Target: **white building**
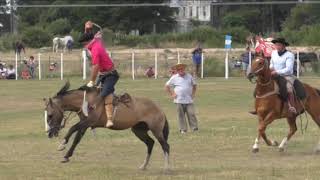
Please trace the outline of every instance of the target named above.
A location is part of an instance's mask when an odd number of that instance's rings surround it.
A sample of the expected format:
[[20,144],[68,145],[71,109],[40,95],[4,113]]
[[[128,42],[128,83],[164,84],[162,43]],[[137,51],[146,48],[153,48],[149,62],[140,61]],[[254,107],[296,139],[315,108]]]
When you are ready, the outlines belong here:
[[178,3],[178,15],[177,13],[178,31],[181,32],[185,32],[191,30],[190,21],[192,20],[199,21],[203,23],[210,23],[211,19],[211,3],[214,2],[218,2],[215,0],[175,0],[175,3]]

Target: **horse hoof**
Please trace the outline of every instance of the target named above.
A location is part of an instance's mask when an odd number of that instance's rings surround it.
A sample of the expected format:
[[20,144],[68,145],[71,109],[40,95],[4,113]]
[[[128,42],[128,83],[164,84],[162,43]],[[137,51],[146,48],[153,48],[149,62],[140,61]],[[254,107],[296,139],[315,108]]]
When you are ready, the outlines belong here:
[[276,141],[272,141],[272,144],[270,145],[274,146],[278,146],[280,144]]
[[145,166],[140,166],[139,169],[143,171],[147,169],[146,168]]
[[66,147],[66,145],[64,144],[60,144],[57,150],[60,151],[64,150]]
[[259,152],[259,148],[254,148],[253,147],[252,152],[255,153]]
[[69,158],[64,158],[61,162],[61,163],[65,163],[69,162]]

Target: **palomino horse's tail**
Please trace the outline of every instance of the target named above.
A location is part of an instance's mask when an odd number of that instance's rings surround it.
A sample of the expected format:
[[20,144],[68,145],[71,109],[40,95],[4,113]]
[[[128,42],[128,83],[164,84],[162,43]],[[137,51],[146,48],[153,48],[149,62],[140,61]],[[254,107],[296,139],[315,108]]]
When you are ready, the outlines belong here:
[[163,128],[163,135],[165,140],[167,141],[168,140],[169,132],[169,127],[167,118],[165,116],[165,124]]

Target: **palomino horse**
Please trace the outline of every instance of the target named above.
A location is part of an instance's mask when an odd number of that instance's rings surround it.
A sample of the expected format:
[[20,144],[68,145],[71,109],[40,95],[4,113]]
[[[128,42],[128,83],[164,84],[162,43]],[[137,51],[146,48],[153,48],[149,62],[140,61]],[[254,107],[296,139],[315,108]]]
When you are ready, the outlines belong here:
[[64,53],[66,50],[71,51],[74,40],[73,40],[72,36],[68,36],[70,35],[63,37],[64,38],[56,37],[52,40],[53,44],[53,52],[58,52],[59,47],[61,47],[63,50]]
[[[144,169],[148,166],[154,143],[154,141],[148,134],[149,129],[159,142],[164,152],[165,160],[164,170],[168,170],[169,166],[169,144],[167,143],[169,132],[169,126],[164,112],[152,101],[146,98],[130,97],[130,101],[123,101],[119,100],[114,116],[114,125],[111,130],[122,130],[130,128],[137,137],[147,145],[147,155],[143,163],[140,167],[140,169]],[[68,81],[55,97],[47,99],[45,109],[47,112],[47,124],[49,128],[48,133],[49,138],[54,136],[58,136],[59,131],[63,126],[64,112],[66,111],[77,112],[80,118],[80,121],[71,127],[57,150],[63,150],[74,132],[77,132],[72,145],[64,157],[63,162],[68,162],[73,153],[74,150],[89,127],[93,128],[104,127],[106,123],[106,117],[104,107],[104,101],[97,103],[94,111],[89,112],[89,116],[85,117],[81,110],[84,97],[84,90],[68,90],[70,85]],[[93,92],[88,92],[86,96],[91,96],[95,97],[98,91],[94,90]]]
[[[252,151],[257,153],[259,150],[259,146],[258,146],[261,136],[268,146],[278,146],[280,152],[284,151],[288,142],[297,130],[296,119],[297,116],[302,113],[306,110],[310,114],[312,118],[319,127],[320,125],[320,91],[312,87],[307,84],[303,83],[304,88],[306,92],[306,97],[303,101],[296,100],[295,106],[297,110],[298,114],[293,114],[287,111],[288,110],[288,106],[287,102],[283,102],[278,95],[279,95],[278,88],[276,81],[272,79],[268,61],[264,56],[257,56],[252,63],[251,71],[248,76],[249,80],[256,76],[257,77],[256,84],[256,90],[255,109],[256,109],[259,122],[258,132],[258,136],[255,141]],[[282,141],[279,146],[277,142],[267,138],[265,131],[268,125],[272,123],[275,119],[279,119],[281,118],[286,118],[290,128],[289,132],[285,138]],[[320,150],[320,146],[318,145],[315,150],[318,152]]]

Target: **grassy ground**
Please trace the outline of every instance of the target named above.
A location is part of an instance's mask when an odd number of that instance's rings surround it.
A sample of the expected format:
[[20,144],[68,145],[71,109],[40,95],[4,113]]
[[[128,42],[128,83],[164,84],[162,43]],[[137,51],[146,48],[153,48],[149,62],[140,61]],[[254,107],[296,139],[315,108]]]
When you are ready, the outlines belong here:
[[[299,130],[289,143],[287,152],[279,153],[276,148],[268,147],[262,142],[259,154],[251,154],[251,148],[257,133],[257,119],[246,112],[253,107],[252,91],[253,87],[247,80],[240,78],[232,78],[228,80],[221,78],[208,78],[198,82],[199,89],[195,102],[200,131],[196,133],[189,133],[182,135],[178,133],[175,106],[162,89],[166,79],[153,80],[141,79],[134,81],[127,79],[121,79],[117,86],[117,93],[128,92],[136,96],[143,96],[148,97],[157,102],[164,110],[168,116],[170,128],[169,142],[171,146],[170,158],[172,171],[168,174],[163,174],[163,155],[160,145],[156,143],[148,170],[141,172],[138,168],[145,156],[146,146],[136,138],[130,130],[122,131],[112,131],[104,129],[98,129],[96,138],[88,131],[75,152],[69,163],[65,164],[60,163],[65,152],[56,151],[58,144],[69,127],[76,122],[76,117],[69,121],[66,128],[61,131],[60,137],[53,139],[48,139],[44,131],[42,98],[54,95],[64,82],[58,80],[32,81],[0,81],[0,125],[1,129],[0,138],[0,179],[132,179],[231,179],[319,179],[319,164],[320,156],[313,154],[313,149],[319,139],[319,129],[310,119],[307,133],[301,135],[300,120],[298,122]],[[270,138],[280,141],[287,134],[288,128],[286,121],[282,119],[273,123],[267,131]],[[316,78],[309,78],[303,80],[317,87],[320,87],[320,81]],[[85,83],[79,79],[71,79],[72,89]],[[303,118],[303,126],[307,121]]]

